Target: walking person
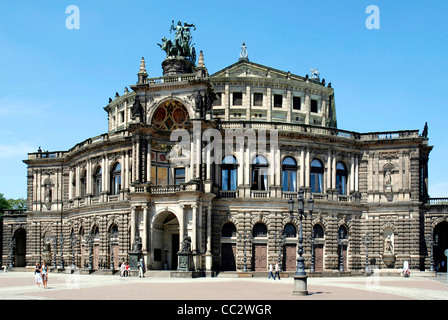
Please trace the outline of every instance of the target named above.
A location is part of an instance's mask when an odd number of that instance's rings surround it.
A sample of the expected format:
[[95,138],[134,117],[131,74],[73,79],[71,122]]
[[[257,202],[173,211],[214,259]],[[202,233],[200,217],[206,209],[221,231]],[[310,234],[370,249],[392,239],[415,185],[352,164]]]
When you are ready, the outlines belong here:
[[41,268],[41,272],[42,280],[44,288],[45,289],[47,289],[48,277],[48,267],[46,262],[44,259],[44,261]]
[[139,277],[144,277],[145,269],[145,267],[144,262],[142,257],[139,262]]
[[272,276],[275,281],[275,275],[273,273],[273,268],[272,264],[269,264],[269,273],[270,271],[268,279],[272,278],[270,277]]
[[40,283],[42,283],[41,269],[41,265],[40,267],[39,262],[36,262],[35,270],[34,275],[35,273],[35,280],[37,284],[38,289],[40,287]]
[[279,281],[280,279],[279,266],[278,261],[275,265],[275,270],[274,279],[275,281],[275,276],[278,276]]

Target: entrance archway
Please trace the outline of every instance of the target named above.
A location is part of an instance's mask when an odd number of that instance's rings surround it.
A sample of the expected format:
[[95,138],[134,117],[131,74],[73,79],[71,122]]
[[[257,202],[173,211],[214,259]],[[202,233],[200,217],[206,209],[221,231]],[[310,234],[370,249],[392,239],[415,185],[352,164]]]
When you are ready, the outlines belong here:
[[435,266],[437,271],[442,272],[447,272],[447,258],[444,253],[447,248],[448,250],[448,222],[444,221],[436,225],[434,229],[434,240],[435,244],[434,249],[434,260]]
[[152,249],[152,270],[177,270],[178,266],[178,256],[180,239],[179,238],[179,222],[175,214],[169,211],[165,211],[160,213],[154,218],[151,231],[152,237],[151,245]]
[[26,254],[26,233],[25,229],[21,228],[20,228],[14,233],[14,237],[16,240],[14,251],[14,266],[17,267],[24,267],[26,266],[26,262],[25,258]]

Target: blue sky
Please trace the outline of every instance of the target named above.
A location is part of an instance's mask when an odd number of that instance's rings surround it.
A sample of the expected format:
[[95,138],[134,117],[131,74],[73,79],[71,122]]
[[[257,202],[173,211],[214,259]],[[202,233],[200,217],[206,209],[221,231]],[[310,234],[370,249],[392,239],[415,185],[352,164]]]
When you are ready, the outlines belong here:
[[[448,171],[444,162],[448,157],[448,102],[445,78],[448,74],[448,18],[448,1],[387,1],[383,0],[305,1],[232,1],[80,1],[18,1],[0,2],[0,192],[7,198],[26,197],[26,165],[21,161],[40,147],[49,151],[67,150],[83,140],[107,132],[107,115],[103,108],[116,92],[123,93],[124,87],[136,82],[141,56],[145,57],[149,77],[161,76],[164,54],[157,45],[163,36],[171,38],[169,31],[172,20],[193,23],[198,27],[193,33],[196,51],[203,50],[206,67],[213,73],[237,61],[241,45],[245,40],[251,61],[303,76],[318,67],[322,77],[335,88],[338,128],[346,130],[364,132],[403,130],[422,130],[426,121],[429,126],[429,144],[435,146],[430,156],[429,177],[429,192],[432,197],[448,196]],[[380,30],[370,30],[365,27],[368,5],[376,5],[380,10]],[[80,12],[80,29],[66,29],[66,7],[75,4]]]

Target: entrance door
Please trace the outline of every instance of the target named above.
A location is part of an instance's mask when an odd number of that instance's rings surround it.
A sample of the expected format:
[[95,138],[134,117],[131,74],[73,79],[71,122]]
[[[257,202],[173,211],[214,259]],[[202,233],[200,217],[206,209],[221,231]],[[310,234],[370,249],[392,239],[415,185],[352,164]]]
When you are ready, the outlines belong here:
[[319,244],[315,246],[315,270],[316,272],[323,271],[323,244]]
[[236,244],[232,243],[222,243],[221,248],[221,254],[222,252],[221,261],[221,267],[222,271],[236,271],[236,264],[235,260],[236,254]]
[[26,254],[26,232],[24,229],[20,229],[16,231],[15,236],[16,242],[14,256],[14,266],[17,267],[24,267],[26,266],[26,262],[25,258]]
[[252,256],[253,264],[253,270],[256,271],[266,271],[267,269],[267,245],[265,244],[253,244],[253,258]]
[[296,253],[296,245],[294,244],[286,244],[284,247],[284,253],[283,258],[284,256],[283,266],[284,264],[283,270],[286,271],[295,271],[297,266],[296,267],[297,262]]

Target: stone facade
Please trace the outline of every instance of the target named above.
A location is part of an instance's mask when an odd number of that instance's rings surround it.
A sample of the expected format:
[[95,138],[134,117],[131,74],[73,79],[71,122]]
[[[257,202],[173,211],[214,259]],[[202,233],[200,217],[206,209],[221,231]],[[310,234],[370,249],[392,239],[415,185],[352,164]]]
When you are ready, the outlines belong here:
[[[202,54],[192,73],[165,72],[160,78],[148,78],[144,58],[140,64],[137,83],[118,95],[104,108],[108,115],[108,132],[79,143],[67,151],[29,153],[25,162],[28,166],[28,211],[22,212],[6,211],[3,226],[3,264],[7,266],[12,257],[15,266],[32,266],[37,261],[47,260],[50,265],[98,269],[116,269],[134,253],[143,258],[149,270],[178,270],[178,256],[186,235],[191,239],[192,269],[214,271],[236,270],[265,271],[268,264],[280,261],[285,271],[295,271],[299,218],[290,216],[287,199],[296,198],[299,187],[303,187],[305,199],[314,198],[314,211],[310,215],[306,201],[303,225],[306,269],[314,268],[316,272],[364,271],[368,249],[369,264],[381,268],[400,268],[408,260],[412,269],[427,270],[431,268],[431,256],[427,239],[434,239],[434,230],[438,231],[438,258],[447,238],[447,206],[443,203],[433,204],[427,193],[427,165],[431,147],[426,136],[417,130],[365,133],[337,129],[334,89],[317,75],[303,77],[250,62],[246,56],[228,67],[209,76]],[[225,140],[232,136],[232,149],[226,149]],[[213,140],[221,150],[208,148]],[[17,239],[11,252],[11,239]]]

